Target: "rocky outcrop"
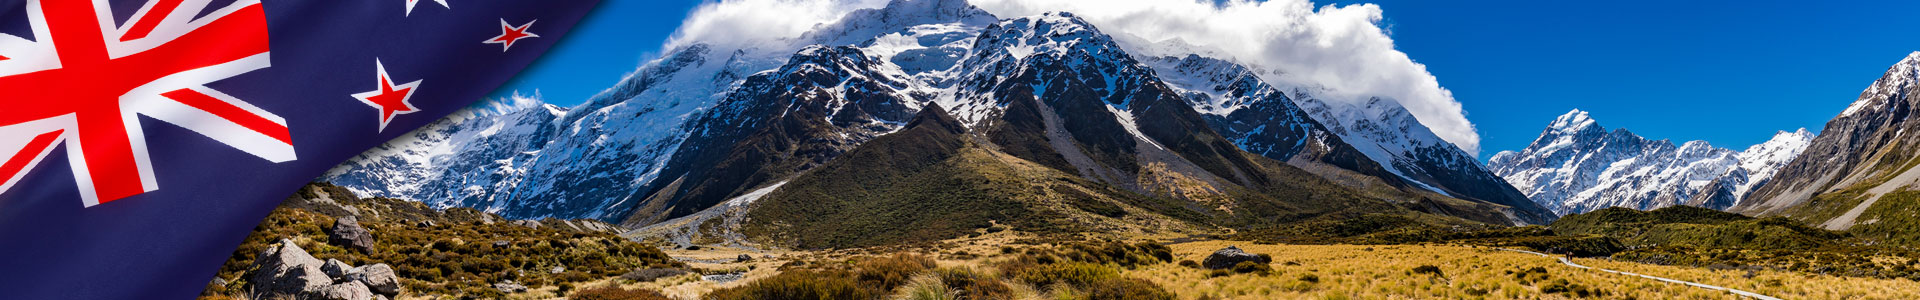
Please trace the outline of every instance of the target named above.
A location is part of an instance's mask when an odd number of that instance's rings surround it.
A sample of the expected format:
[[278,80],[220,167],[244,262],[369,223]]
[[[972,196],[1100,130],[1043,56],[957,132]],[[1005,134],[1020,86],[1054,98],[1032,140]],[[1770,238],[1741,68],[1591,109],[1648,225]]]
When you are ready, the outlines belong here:
[[359,250],[363,253],[370,253],[374,244],[374,239],[370,232],[359,224],[356,217],[347,216],[338,218],[328,232],[330,243],[343,247]]
[[506,280],[501,282],[493,284],[493,287],[503,293],[516,293],[525,292],[528,288],[525,286],[512,280]]
[[361,283],[378,293],[388,295],[397,295],[401,290],[398,279],[392,267],[384,263],[379,263],[360,268],[359,272],[350,273],[344,276],[346,279]]
[[1209,269],[1223,269],[1230,268],[1242,262],[1253,262],[1262,264],[1271,263],[1271,258],[1268,257],[1246,252],[1234,246],[1231,246],[1217,251],[1207,257],[1201,265]]
[[382,299],[397,295],[402,291],[391,267],[385,264],[376,264],[363,267],[354,267],[338,260],[330,259],[324,262],[315,258],[291,241],[283,238],[279,245],[271,246],[256,258],[253,265],[254,272],[249,279],[253,299],[273,299],[278,298],[359,300]]
[[314,295],[332,284],[333,280],[322,271],[323,262],[313,257],[289,240],[282,240],[279,245],[270,247],[258,256],[253,265],[254,272],[249,281],[258,300],[276,296],[299,297]]

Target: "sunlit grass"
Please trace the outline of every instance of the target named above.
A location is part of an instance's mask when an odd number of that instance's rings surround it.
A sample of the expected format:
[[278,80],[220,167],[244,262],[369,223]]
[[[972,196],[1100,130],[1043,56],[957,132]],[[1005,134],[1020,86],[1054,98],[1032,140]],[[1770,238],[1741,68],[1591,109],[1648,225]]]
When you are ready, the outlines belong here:
[[[1428,299],[1522,299],[1591,298],[1614,299],[1742,299],[1733,294],[1635,277],[1570,267],[1541,256],[1483,248],[1443,245],[1262,245],[1223,241],[1206,241],[1171,245],[1177,260],[1200,260],[1213,251],[1233,244],[1249,252],[1273,255],[1273,274],[1265,276],[1243,274],[1209,278],[1207,271],[1170,264],[1149,265],[1127,271],[1121,275],[1150,280],[1179,295],[1180,299],[1218,298],[1223,299]],[[1791,299],[1869,298],[1874,299],[1920,299],[1920,286],[1909,280],[1887,280],[1762,271],[1753,279],[1743,278],[1745,271],[1651,265],[1580,258],[1576,263],[1736,288]],[[1545,274],[1516,275],[1538,266]],[[1439,273],[1413,271],[1423,266],[1434,266]]]

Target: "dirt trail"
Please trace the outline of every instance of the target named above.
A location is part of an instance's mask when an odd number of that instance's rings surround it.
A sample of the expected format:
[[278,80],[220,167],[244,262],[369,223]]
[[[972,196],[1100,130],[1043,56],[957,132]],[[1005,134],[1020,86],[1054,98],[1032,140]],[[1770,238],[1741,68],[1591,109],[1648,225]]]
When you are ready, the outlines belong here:
[[1549,255],[1544,253],[1522,250],[1502,248],[1495,248],[1500,250],[1532,254],[1550,258],[1556,258],[1562,263],[1566,265],[1578,268],[1603,271],[1618,274],[1634,276],[1646,278],[1664,282],[1682,284],[1702,288],[1723,291],[1739,295],[1758,299],[1773,300],[1780,300],[1780,298],[1773,297],[1751,292],[1723,287],[1673,279],[1641,274],[1607,269],[1595,268],[1577,264],[1564,257],[1558,257]]

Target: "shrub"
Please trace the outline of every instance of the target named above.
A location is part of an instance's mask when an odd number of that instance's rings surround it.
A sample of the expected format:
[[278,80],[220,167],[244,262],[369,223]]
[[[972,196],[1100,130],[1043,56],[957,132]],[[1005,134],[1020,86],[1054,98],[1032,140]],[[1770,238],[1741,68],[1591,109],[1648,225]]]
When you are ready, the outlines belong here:
[[1015,299],[1013,288],[996,278],[976,271],[970,268],[960,267],[962,268],[944,268],[933,270],[934,274],[950,288],[958,291],[959,295],[967,299]]
[[754,281],[738,287],[717,290],[707,295],[707,299],[724,300],[738,299],[743,300],[774,299],[808,300],[819,299],[873,299],[876,293],[867,288],[847,274],[835,272],[819,272],[804,270],[796,270],[782,273],[774,276]]
[[923,274],[914,277],[906,284],[898,289],[891,298],[895,300],[948,300],[957,299],[956,290],[951,288],[938,276],[931,274]]
[[860,281],[876,285],[883,290],[888,290],[906,283],[913,275],[935,267],[935,262],[931,259],[923,256],[904,254],[898,254],[890,257],[868,259],[863,261],[856,266],[855,271],[856,278]]
[[1085,299],[1093,300],[1118,299],[1134,299],[1167,300],[1174,299],[1174,295],[1154,283],[1142,279],[1129,278],[1125,279],[1112,279],[1088,287]]
[[1183,260],[1179,262],[1179,266],[1191,268],[1200,268],[1200,265],[1196,262],[1192,260]]
[[629,290],[621,288],[615,285],[607,285],[599,287],[583,289],[576,291],[566,298],[573,300],[669,300],[669,298],[657,292],[643,289],[635,289]]
[[1014,278],[1039,286],[1047,286],[1057,283],[1062,283],[1077,286],[1086,286],[1093,283],[1102,282],[1119,278],[1119,272],[1113,269],[1094,264],[1077,262],[1068,262],[1036,266],[1017,271],[1012,273]]
[[1429,265],[1422,265],[1414,268],[1410,271],[1414,274],[1426,274],[1434,276],[1445,277],[1443,273],[1437,266]]
[[686,270],[670,268],[649,268],[647,269],[641,269],[626,273],[620,276],[621,279],[629,280],[639,282],[650,282],[661,278],[678,276],[691,273]]
[[1270,265],[1251,261],[1244,261],[1235,265],[1231,268],[1234,272],[1244,274],[1251,273],[1261,275],[1266,275],[1272,273],[1272,269]]

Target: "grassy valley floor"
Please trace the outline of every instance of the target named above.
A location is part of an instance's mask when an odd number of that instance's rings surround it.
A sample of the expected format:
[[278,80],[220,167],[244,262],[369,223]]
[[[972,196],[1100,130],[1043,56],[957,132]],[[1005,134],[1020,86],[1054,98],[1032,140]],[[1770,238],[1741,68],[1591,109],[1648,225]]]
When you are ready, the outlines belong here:
[[[1167,244],[1169,259],[1141,259],[1123,262],[1115,257],[1150,257],[1152,249],[1081,251],[1103,243],[1026,244],[1040,241],[1020,238],[1020,233],[1008,232],[917,247],[890,247],[808,252],[755,253],[752,262],[730,262],[741,252],[727,249],[677,250],[667,252],[698,269],[744,271],[744,279],[723,283],[704,280],[693,274],[647,282],[610,280],[581,286],[613,285],[628,289],[657,290],[674,299],[738,299],[765,298],[769,290],[829,291],[836,283],[869,289],[862,292],[826,295],[884,299],[1130,299],[1153,298],[1159,290],[1174,299],[1745,299],[1730,293],[1563,265],[1557,259],[1487,247],[1445,244],[1375,245],[1297,245],[1208,240]],[[1745,290],[1784,299],[1920,299],[1920,283],[1904,278],[1884,279],[1822,275],[1801,272],[1668,266],[1590,258],[1573,258],[1579,264]],[[1202,262],[1211,252],[1230,246],[1273,257],[1268,271],[1257,270],[1247,273],[1210,270],[1188,265],[1185,261]],[[1062,283],[1076,280],[1150,283],[1129,297],[1105,298],[1095,294],[1094,287]],[[944,293],[932,293],[918,278],[946,278],[958,273],[1002,287],[984,288],[956,283],[954,279],[925,281],[945,283]],[[924,258],[929,265],[882,272],[872,269],[876,261],[897,261],[904,257]],[[1076,270],[1067,275],[1035,275],[1058,268],[1031,267],[1036,256],[1052,256],[1056,267]],[[1037,284],[1030,281],[1074,276],[1111,277],[1107,279],[1069,279]]]

